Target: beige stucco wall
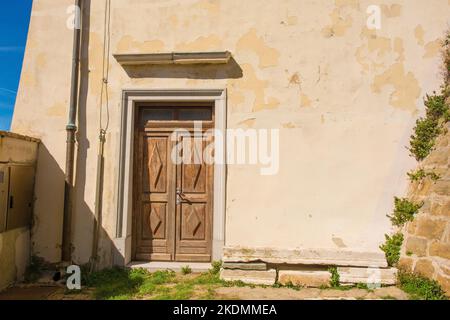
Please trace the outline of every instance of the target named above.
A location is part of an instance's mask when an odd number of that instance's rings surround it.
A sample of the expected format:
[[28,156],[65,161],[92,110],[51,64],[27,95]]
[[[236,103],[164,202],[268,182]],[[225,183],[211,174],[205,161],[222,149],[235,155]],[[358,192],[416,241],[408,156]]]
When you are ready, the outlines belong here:
[[[29,265],[31,253],[31,241],[30,228],[26,227],[5,231],[3,227],[6,226],[6,214],[8,204],[9,188],[12,179],[8,173],[9,167],[16,166],[33,166],[36,164],[37,152],[39,145],[38,140],[33,138],[20,136],[6,132],[0,131],[0,170],[3,174],[3,180],[0,186],[0,224],[5,223],[0,230],[0,261],[0,291],[15,282],[23,280],[27,266]],[[27,182],[14,181],[17,190],[24,191],[23,187]]]
[[[106,161],[104,190],[102,258],[106,264],[110,261],[115,228],[121,95],[123,88],[226,88],[228,96],[228,128],[280,128],[280,172],[273,176],[260,176],[259,167],[229,165],[227,180],[226,246],[290,248],[328,248],[375,251],[391,227],[386,215],[391,211],[393,196],[404,194],[407,184],[405,172],[416,165],[405,148],[415,120],[423,111],[422,96],[440,87],[439,39],[444,35],[450,14],[450,0],[421,1],[309,0],[224,1],[204,0],[111,0],[111,53],[141,53],[183,51],[231,51],[236,63],[222,69],[189,67],[177,68],[159,67],[125,70],[111,57],[109,64],[109,92],[110,122],[105,152]],[[34,230],[34,251],[52,262],[58,261],[60,253],[64,178],[65,126],[69,98],[72,31],[66,28],[66,9],[73,1],[35,0],[20,87],[12,127],[13,131],[39,137],[43,141],[37,175],[35,214],[39,217]],[[92,238],[100,96],[101,91],[104,18],[104,1],[91,1],[90,14],[89,50],[83,52],[81,88],[82,93],[79,117],[76,202],[74,208],[74,259],[80,263],[88,261]],[[367,7],[374,4],[382,8],[382,27],[377,32],[366,29]]]
[[29,228],[21,228],[8,231],[0,234],[0,291],[17,281],[22,281],[24,277],[26,269],[30,261],[30,232]]

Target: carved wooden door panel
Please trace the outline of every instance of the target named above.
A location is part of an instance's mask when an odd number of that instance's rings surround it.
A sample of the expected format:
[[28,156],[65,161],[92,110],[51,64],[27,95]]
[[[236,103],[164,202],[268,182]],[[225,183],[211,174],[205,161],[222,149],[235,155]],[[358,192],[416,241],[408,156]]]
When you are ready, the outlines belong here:
[[139,135],[138,149],[136,154],[138,171],[135,171],[136,191],[134,226],[135,242],[135,259],[140,260],[148,260],[169,261],[174,260],[174,250],[175,214],[174,216],[175,206],[174,200],[175,186],[175,165],[171,162],[170,151],[173,145],[170,136],[171,132],[140,132]]
[[[175,257],[177,261],[211,261],[212,217],[213,203],[213,164],[208,164],[205,160],[205,150],[212,151],[206,147],[211,144],[211,140],[205,139],[202,133],[195,134],[191,132],[191,136],[187,137],[183,134],[179,134],[178,145],[182,147],[183,162],[177,166],[176,197],[176,220]],[[184,161],[190,158],[191,161]]]

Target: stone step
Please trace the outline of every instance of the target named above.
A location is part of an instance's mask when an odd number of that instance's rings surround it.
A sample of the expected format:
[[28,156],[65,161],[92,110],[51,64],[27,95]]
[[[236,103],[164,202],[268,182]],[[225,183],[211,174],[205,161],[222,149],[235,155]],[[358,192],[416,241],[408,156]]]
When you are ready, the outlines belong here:
[[276,280],[276,270],[272,269],[264,271],[254,270],[222,269],[220,275],[221,279],[228,281],[241,281],[245,283],[251,284],[264,285],[274,285]]
[[249,270],[253,270],[266,271],[267,269],[267,264],[265,263],[248,263],[230,262],[224,262],[223,264],[223,268],[226,269],[230,269]]
[[327,271],[315,271],[293,270],[280,270],[278,277],[278,282],[283,285],[291,284],[296,286],[307,287],[329,287],[331,278],[331,273]]
[[398,270],[395,268],[366,268],[344,267],[338,267],[337,270],[339,274],[340,278],[340,283],[345,284],[359,284],[357,283],[372,284],[395,285],[397,281],[397,274]]

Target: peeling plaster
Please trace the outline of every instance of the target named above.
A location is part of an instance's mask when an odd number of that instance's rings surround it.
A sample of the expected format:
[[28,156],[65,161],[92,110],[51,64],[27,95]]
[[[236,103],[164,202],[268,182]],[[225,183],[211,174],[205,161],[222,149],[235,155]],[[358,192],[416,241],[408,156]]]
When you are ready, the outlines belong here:
[[382,88],[386,86],[391,86],[395,89],[390,95],[389,102],[391,106],[410,111],[414,113],[417,109],[416,104],[422,90],[413,72],[406,72],[404,65],[405,57],[405,52],[403,40],[397,37],[393,39],[377,36],[375,31],[371,31],[364,27],[360,36],[368,42],[359,47],[355,53],[355,58],[361,66],[364,72],[377,72],[373,79],[372,86],[372,92],[377,94],[381,93]]
[[415,36],[417,40],[417,43],[421,46],[423,46],[425,44],[424,39],[425,32],[422,26],[420,25],[418,25],[415,29]]
[[400,17],[402,13],[402,6],[398,4],[391,4],[390,6],[388,5],[381,5],[382,14],[388,18],[391,18]]
[[334,10],[330,14],[331,24],[322,29],[322,34],[325,38],[338,37],[342,37],[346,34],[347,30],[351,28],[353,23],[353,20],[349,13],[344,14],[345,8],[358,9],[359,7],[359,0],[335,0],[335,6]]
[[270,67],[278,65],[280,55],[279,51],[266,45],[262,37],[258,36],[255,28],[253,28],[241,37],[237,43],[236,48],[237,52],[242,51],[250,51],[255,53],[259,58],[259,67],[264,68]]
[[54,105],[46,110],[46,115],[52,117],[59,117],[64,116],[66,115],[67,107],[64,103],[55,103]]
[[282,127],[288,129],[296,128],[296,125],[292,122],[286,122],[288,123],[284,123],[283,122]]
[[427,43],[425,46],[425,53],[423,56],[423,58],[433,58],[437,56],[438,56],[442,49],[442,41],[439,39],[432,41]]
[[249,118],[251,119],[247,119],[238,123],[238,125],[242,125],[248,128],[249,128],[253,127],[256,120],[256,118]]
[[178,45],[174,48],[178,51],[188,51],[186,52],[192,51],[197,52],[201,51],[218,50],[222,50],[222,42],[221,38],[215,35],[210,35],[208,36],[202,36],[197,38],[193,41],[189,42],[185,42]]
[[311,102],[310,98],[306,95],[305,94],[301,94],[300,99],[300,106],[303,107],[310,107],[312,102]]
[[157,39],[151,40],[142,41],[142,42],[135,39],[131,36],[128,35],[121,38],[117,45],[117,53],[136,53],[161,52],[165,49],[165,45],[163,41]]
[[421,89],[417,80],[412,72],[406,72],[402,63],[396,63],[391,66],[382,74],[375,76],[372,86],[372,91],[375,93],[380,93],[383,87],[387,86],[391,86],[395,89],[390,96],[389,102],[392,106],[407,110],[414,113],[417,109],[416,105],[421,93]]
[[299,85],[299,86],[301,85],[301,81],[300,77],[298,73],[294,73],[289,79],[289,84],[292,85]]

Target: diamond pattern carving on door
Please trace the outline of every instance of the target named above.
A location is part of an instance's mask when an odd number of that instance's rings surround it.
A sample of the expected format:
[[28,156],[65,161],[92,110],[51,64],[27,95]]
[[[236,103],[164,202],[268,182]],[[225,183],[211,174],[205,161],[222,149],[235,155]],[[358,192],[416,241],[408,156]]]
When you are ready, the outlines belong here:
[[147,163],[145,175],[149,178],[144,180],[144,190],[151,192],[166,192],[166,172],[167,146],[167,142],[165,138],[154,138],[147,141],[146,156]]
[[[180,136],[183,143],[183,152],[187,151],[191,158],[190,163],[183,163],[177,166],[177,187],[181,192],[181,202],[177,207],[177,229],[175,257],[178,261],[211,261],[211,248],[212,222],[213,166],[201,158],[209,143],[205,138],[205,134],[190,132],[190,137]],[[185,143],[185,139],[191,140]],[[189,157],[185,156],[183,160]]]
[[142,224],[144,228],[148,228],[149,233],[151,239],[164,239],[165,237],[166,205],[162,203],[153,203],[145,205],[145,209],[147,212],[147,223]]
[[183,204],[181,209],[182,213],[182,232],[181,239],[188,239],[203,240],[205,236],[205,204],[199,203],[193,204]]
[[135,186],[139,186],[134,190],[135,204],[134,211],[138,213],[135,220],[134,247],[134,259],[139,260],[155,260],[168,261],[173,260],[174,256],[173,249],[173,232],[175,204],[173,202],[173,191],[170,186],[174,186],[175,165],[169,161],[168,152],[171,148],[170,133],[166,132],[159,132],[153,133],[143,132],[139,132],[136,148],[135,165],[140,170],[136,170],[134,178],[136,182]]
[[196,137],[192,138],[185,138],[191,141],[183,144],[183,148],[189,148],[189,152],[191,156],[191,162],[183,165],[183,192],[192,192],[201,193],[205,192],[206,182],[206,176],[205,165],[202,161],[202,150],[204,149],[205,145],[202,140],[202,137]]

